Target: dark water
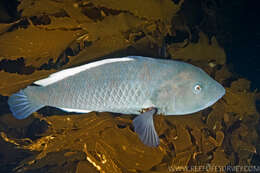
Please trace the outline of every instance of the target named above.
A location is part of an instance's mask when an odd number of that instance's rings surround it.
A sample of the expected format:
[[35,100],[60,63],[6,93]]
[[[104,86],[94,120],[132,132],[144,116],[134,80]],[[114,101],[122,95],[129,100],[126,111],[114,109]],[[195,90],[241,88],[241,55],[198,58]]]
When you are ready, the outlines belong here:
[[252,89],[259,88],[260,86],[259,74],[260,70],[260,62],[259,57],[260,53],[259,49],[260,43],[260,25],[257,21],[259,14],[259,10],[257,7],[260,3],[257,1],[243,1],[242,5],[237,5],[238,9],[241,9],[237,12],[233,13],[235,11],[232,11],[232,16],[230,21],[231,27],[232,41],[228,47],[227,45],[227,49],[228,57],[228,63],[233,64],[235,72],[244,77],[248,78],[252,83]]

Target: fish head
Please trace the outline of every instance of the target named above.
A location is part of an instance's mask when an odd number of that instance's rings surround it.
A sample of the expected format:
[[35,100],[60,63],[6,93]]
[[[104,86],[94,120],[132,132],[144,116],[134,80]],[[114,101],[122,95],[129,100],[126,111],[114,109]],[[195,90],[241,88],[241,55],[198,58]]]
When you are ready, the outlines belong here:
[[186,64],[186,66],[183,70],[179,72],[177,76],[173,77],[171,81],[171,93],[174,97],[168,109],[168,115],[181,115],[194,113],[204,109],[212,105],[220,99],[225,93],[225,89],[222,85],[212,78],[205,72],[201,69],[190,64]]

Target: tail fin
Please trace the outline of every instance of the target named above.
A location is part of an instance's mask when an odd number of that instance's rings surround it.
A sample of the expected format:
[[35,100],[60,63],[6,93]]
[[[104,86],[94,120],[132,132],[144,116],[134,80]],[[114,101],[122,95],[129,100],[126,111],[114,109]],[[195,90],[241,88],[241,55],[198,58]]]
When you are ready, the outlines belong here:
[[34,112],[35,112],[41,108],[45,106],[44,105],[40,105],[35,103],[27,97],[27,96],[22,89],[20,91],[10,96],[8,100],[8,104],[12,113],[13,113],[13,116],[18,119],[24,119],[28,117],[28,116]]

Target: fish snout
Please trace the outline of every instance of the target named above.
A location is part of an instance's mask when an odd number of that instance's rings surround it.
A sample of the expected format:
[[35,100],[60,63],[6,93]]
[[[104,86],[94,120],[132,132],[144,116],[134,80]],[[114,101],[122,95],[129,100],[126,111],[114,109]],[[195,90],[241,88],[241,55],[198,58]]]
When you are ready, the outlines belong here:
[[212,97],[211,105],[218,101],[220,99],[225,95],[226,91],[225,89],[220,83],[216,82],[215,82],[212,87],[212,91],[211,92],[212,96],[211,99]]
[[217,93],[219,93],[219,99],[223,97],[225,95],[226,91],[224,87],[219,83],[216,84],[218,84],[217,89],[218,90]]

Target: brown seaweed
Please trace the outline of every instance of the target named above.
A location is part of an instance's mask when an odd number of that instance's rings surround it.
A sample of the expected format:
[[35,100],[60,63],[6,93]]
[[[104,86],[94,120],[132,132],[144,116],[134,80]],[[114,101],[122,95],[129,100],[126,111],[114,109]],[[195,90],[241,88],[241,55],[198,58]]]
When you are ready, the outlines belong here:
[[[21,18],[13,23],[0,23],[0,62],[5,65],[0,66],[0,92],[1,96],[0,113],[0,171],[7,172],[78,172],[163,172],[185,171],[196,166],[202,166],[200,172],[211,167],[217,166],[218,170],[224,166],[251,165],[252,158],[259,150],[257,129],[259,118],[255,102],[260,93],[250,91],[251,82],[234,74],[230,66],[226,65],[226,52],[220,44],[218,37],[214,35],[211,37],[189,21],[184,21],[182,9],[189,6],[190,2],[165,0],[161,1],[97,0],[84,1],[70,0],[22,0],[18,6],[18,10],[21,14]],[[179,116],[154,116],[156,130],[160,137],[160,146],[156,148],[150,148],[141,143],[132,126],[133,115],[117,115],[110,113],[68,114],[61,112],[59,116],[56,111],[50,110],[50,116],[45,114],[46,109],[36,113],[24,120],[16,120],[7,109],[6,97],[39,79],[44,78],[56,71],[92,61],[114,56],[118,57],[133,54],[157,57],[163,51],[169,58],[187,61],[200,67],[212,76],[226,87],[226,95],[209,109],[191,115]],[[180,40],[168,42],[166,38],[177,38],[180,32],[187,34]],[[24,59],[23,63],[18,63],[12,67],[10,62],[18,61],[19,57]],[[198,42],[192,38],[197,32]],[[29,66],[32,70],[26,71]]]

